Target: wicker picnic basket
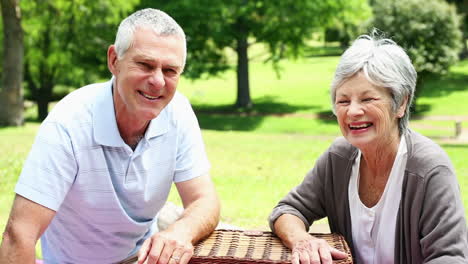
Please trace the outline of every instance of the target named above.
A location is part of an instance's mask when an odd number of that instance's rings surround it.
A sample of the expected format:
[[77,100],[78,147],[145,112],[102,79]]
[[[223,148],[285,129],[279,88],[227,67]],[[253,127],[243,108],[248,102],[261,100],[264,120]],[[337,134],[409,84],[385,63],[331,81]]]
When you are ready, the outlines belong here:
[[[236,263],[243,264],[251,263],[256,264],[285,263],[291,263],[291,250],[284,246],[278,237],[277,238],[272,232],[256,231],[224,230],[215,230],[210,236],[196,245],[194,254],[189,263],[194,264],[208,263],[213,264],[232,264]],[[324,239],[332,246],[344,252],[348,252],[348,258],[340,260],[334,260],[333,263],[340,264],[354,263],[353,262],[349,247],[342,236],[335,234],[313,234],[314,236]]]

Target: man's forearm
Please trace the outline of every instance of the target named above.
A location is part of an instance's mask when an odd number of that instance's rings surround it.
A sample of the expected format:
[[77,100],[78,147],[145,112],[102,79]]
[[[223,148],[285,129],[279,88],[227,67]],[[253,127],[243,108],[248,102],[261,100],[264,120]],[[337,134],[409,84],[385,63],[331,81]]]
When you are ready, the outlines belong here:
[[168,227],[168,231],[174,231],[181,234],[188,239],[193,244],[197,242],[201,239],[209,235],[216,227],[219,221],[220,205],[217,195],[213,197],[206,197],[198,199],[185,208],[184,212],[181,218]]
[[28,242],[15,239],[5,232],[3,236],[2,242],[0,246],[0,264],[26,263],[31,263],[31,264],[35,263],[35,242]]

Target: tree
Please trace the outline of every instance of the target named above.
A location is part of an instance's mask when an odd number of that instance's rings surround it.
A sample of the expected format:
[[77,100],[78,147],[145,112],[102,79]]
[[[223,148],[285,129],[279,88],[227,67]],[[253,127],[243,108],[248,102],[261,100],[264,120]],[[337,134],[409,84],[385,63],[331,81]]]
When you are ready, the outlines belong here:
[[42,120],[48,115],[48,104],[53,98],[53,89],[58,85],[76,87],[98,80],[109,74],[106,65],[106,53],[108,45],[113,43],[118,23],[132,9],[138,0],[102,0],[98,1],[90,0],[42,0],[40,1],[25,1],[22,6],[25,16],[24,26],[25,30],[25,62],[24,66],[26,87],[32,100],[38,103],[38,118]]
[[412,61],[418,74],[418,81],[415,100],[423,89],[423,82],[429,75],[446,73],[451,65],[457,61],[459,52],[461,48],[461,32],[459,26],[460,17],[456,12],[455,7],[443,1],[437,0],[376,0],[373,5],[374,18],[372,25],[385,32],[406,50]]
[[358,0],[350,0],[346,2],[346,7],[344,7],[342,11],[332,18],[330,25],[326,26],[325,31],[325,41],[331,42],[337,40],[342,48],[347,48],[350,44],[358,35],[362,34],[365,26],[365,22],[372,17],[372,11],[368,3],[369,2]]
[[23,32],[21,26],[21,13],[19,5],[19,0],[0,0],[3,23],[3,65],[2,86],[0,92],[0,125],[9,125],[18,126],[23,124],[23,100],[22,83],[23,73],[22,69],[23,55]]
[[198,78],[204,74],[214,75],[230,68],[231,59],[226,49],[234,51],[237,56],[236,68],[237,72],[237,94],[236,107],[247,108],[252,105],[250,96],[249,77],[249,63],[248,48],[255,43],[262,43],[266,45],[269,56],[266,61],[272,62],[275,66],[282,58],[297,56],[302,48],[306,46],[306,41],[314,30],[327,24],[330,18],[340,13],[345,5],[345,0],[330,1],[320,0],[289,0],[275,1],[253,0],[221,0],[217,1],[205,0],[182,0],[172,1],[142,0],[140,7],[154,7],[165,11],[173,17],[182,27],[186,33],[188,42],[188,56],[185,76],[192,78]]
[[457,8],[458,13],[462,16],[462,20],[461,27],[463,34],[462,41],[463,49],[461,53],[460,54],[460,59],[463,59],[468,57],[468,43],[467,45],[468,39],[468,0],[447,0],[447,2],[455,4]]

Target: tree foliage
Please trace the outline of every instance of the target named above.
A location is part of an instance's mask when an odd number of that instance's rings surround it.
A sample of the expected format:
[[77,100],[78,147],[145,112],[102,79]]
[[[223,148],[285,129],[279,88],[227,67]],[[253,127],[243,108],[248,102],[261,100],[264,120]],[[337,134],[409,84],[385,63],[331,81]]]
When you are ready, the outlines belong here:
[[345,6],[342,11],[338,13],[335,17],[333,17],[329,25],[326,26],[325,31],[325,40],[330,42],[333,41],[338,41],[343,48],[348,47],[353,40],[359,35],[363,33],[366,23],[372,16],[372,10],[367,1],[355,0],[350,0],[345,3]]
[[450,66],[454,64],[457,60],[461,45],[460,17],[456,14],[456,9],[452,6],[443,1],[437,0],[379,0],[375,2],[373,9],[374,13],[373,26],[388,33],[392,38],[405,48],[411,58],[416,69],[419,74],[425,74],[429,73],[442,74],[447,72]]
[[457,9],[457,12],[462,16],[462,20],[461,27],[463,34],[462,40],[463,46],[463,50],[460,54],[460,59],[467,58],[468,56],[468,5],[468,0],[447,0],[447,2],[451,3],[456,5]]
[[106,53],[108,45],[114,41],[115,34],[119,21],[133,9],[136,0],[102,0],[98,1],[90,0],[42,0],[40,1],[23,1],[21,6],[24,14],[25,46],[25,62],[24,67],[26,87],[30,96],[38,105],[38,115],[41,120],[47,116],[48,110],[48,103],[52,100],[53,88],[58,85],[79,87],[87,83],[101,79],[107,74],[106,67]]
[[455,7],[444,1],[438,0],[376,0],[373,5],[373,10],[374,16],[372,25],[385,32],[405,49],[412,60],[418,75],[418,80],[415,99],[418,99],[420,93],[424,88],[424,81],[429,75],[438,74],[445,74],[448,70],[458,59],[458,54],[461,49],[461,41],[460,18],[456,11]]
[[314,30],[327,24],[331,18],[342,12],[347,0],[288,0],[276,1],[254,0],[221,0],[217,1],[205,0],[175,0],[171,1],[153,0],[142,0],[140,7],[154,7],[165,11],[173,17],[183,28],[188,38],[188,53],[187,66],[185,75],[191,78],[198,78],[204,74],[216,74],[230,68],[233,60],[225,49],[233,50],[237,57],[238,92],[236,104],[239,107],[247,107],[251,106],[248,69],[248,47],[255,43],[263,43],[267,48],[268,56],[266,60],[275,64],[283,58],[297,56]]

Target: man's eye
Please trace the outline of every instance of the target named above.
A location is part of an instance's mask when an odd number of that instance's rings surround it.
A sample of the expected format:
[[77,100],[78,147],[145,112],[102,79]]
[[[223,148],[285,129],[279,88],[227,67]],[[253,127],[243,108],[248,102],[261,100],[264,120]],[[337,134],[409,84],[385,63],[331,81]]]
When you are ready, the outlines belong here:
[[163,69],[164,74],[172,76],[177,75],[177,71],[171,68],[165,68],[167,69]]
[[146,69],[152,69],[152,66],[149,64],[145,62],[138,62],[139,65]]

